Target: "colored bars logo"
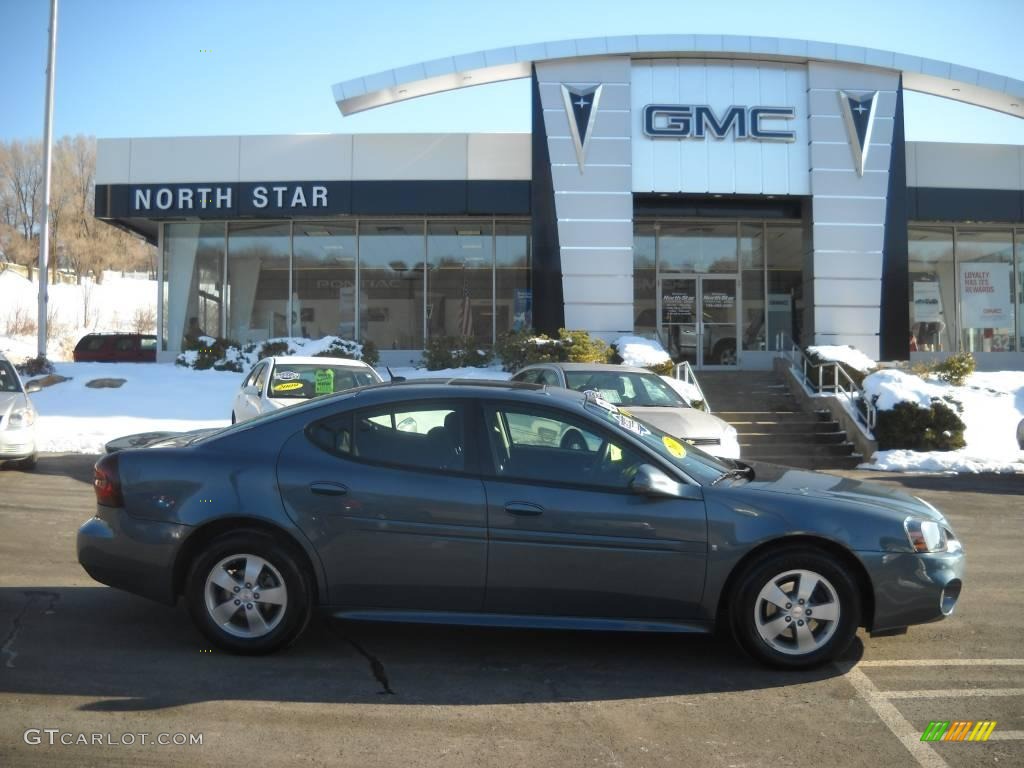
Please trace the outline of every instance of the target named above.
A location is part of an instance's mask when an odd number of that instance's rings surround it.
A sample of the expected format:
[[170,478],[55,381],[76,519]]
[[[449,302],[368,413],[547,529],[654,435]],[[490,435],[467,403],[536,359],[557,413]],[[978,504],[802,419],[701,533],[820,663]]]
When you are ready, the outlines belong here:
[[996,721],[977,721],[931,721],[922,734],[921,741],[929,742],[944,741],[973,741],[980,742],[988,740],[996,725]]

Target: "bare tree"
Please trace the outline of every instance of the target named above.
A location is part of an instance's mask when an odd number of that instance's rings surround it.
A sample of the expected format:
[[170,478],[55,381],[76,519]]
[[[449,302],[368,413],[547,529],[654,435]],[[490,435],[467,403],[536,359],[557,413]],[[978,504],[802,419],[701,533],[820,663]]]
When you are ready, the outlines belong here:
[[[38,235],[38,222],[42,180],[42,150],[40,142],[23,142],[15,140],[7,145],[4,152],[0,154],[0,176],[9,198],[9,205],[13,207],[13,226],[20,231],[22,238],[29,243]],[[8,254],[8,258],[28,267],[30,277],[34,260],[33,248],[15,248],[13,254]]]

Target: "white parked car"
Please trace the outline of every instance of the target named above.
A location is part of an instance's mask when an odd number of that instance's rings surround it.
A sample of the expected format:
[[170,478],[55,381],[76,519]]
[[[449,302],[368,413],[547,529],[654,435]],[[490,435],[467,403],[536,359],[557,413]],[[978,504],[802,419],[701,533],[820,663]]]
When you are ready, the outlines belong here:
[[582,391],[592,390],[627,414],[635,416],[654,425],[670,435],[684,439],[708,453],[719,458],[740,459],[740,448],[736,429],[720,418],[690,406],[677,391],[656,374],[645,369],[620,365],[589,363],[542,363],[526,366],[514,375],[513,381],[560,387]]
[[17,462],[18,467],[31,470],[36,464],[36,449],[35,422],[37,414],[27,393],[40,390],[38,386],[27,389],[22,383],[15,368],[4,355],[0,352],[0,462]]
[[384,381],[371,366],[360,361],[342,358],[281,356],[261,359],[248,374],[235,398],[231,416],[232,423],[242,422],[264,413],[304,401],[314,397]]

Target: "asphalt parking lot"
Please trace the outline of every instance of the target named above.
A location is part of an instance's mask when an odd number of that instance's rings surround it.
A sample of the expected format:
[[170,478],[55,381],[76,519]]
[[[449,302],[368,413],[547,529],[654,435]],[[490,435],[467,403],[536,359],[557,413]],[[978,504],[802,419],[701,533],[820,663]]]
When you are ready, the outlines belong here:
[[[0,471],[0,766],[140,765],[545,766],[941,766],[1024,765],[1024,476],[933,477],[843,472],[903,487],[942,508],[956,528],[970,558],[963,597],[954,618],[891,638],[858,638],[843,662],[811,672],[787,673],[764,669],[738,655],[729,643],[717,638],[364,625],[319,618],[296,646],[279,655],[248,660],[209,651],[185,613],[103,587],[89,579],[75,560],[75,531],[94,506],[90,483],[92,457],[46,455],[35,472]],[[998,721],[987,743],[922,743],[919,736],[931,720]],[[150,742],[160,734],[202,734],[202,745],[142,745],[142,732]],[[104,744],[59,744],[64,734],[102,734]],[[39,744],[25,743],[27,729],[40,729]],[[60,729],[52,747],[43,729]]]

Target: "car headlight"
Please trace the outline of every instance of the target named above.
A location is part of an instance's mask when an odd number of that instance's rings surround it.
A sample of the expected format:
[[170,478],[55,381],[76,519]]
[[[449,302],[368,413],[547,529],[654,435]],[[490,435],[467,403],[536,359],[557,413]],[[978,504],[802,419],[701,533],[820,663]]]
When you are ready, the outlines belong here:
[[723,431],[722,438],[722,442],[738,442],[738,434],[736,428],[728,424]]
[[24,408],[13,410],[10,415],[8,421],[7,429],[20,429],[29,427],[34,424],[36,414],[33,408]]
[[924,553],[947,552],[957,552],[962,550],[962,545],[950,530],[937,521],[908,517],[904,522],[904,527],[911,547],[917,552]]

